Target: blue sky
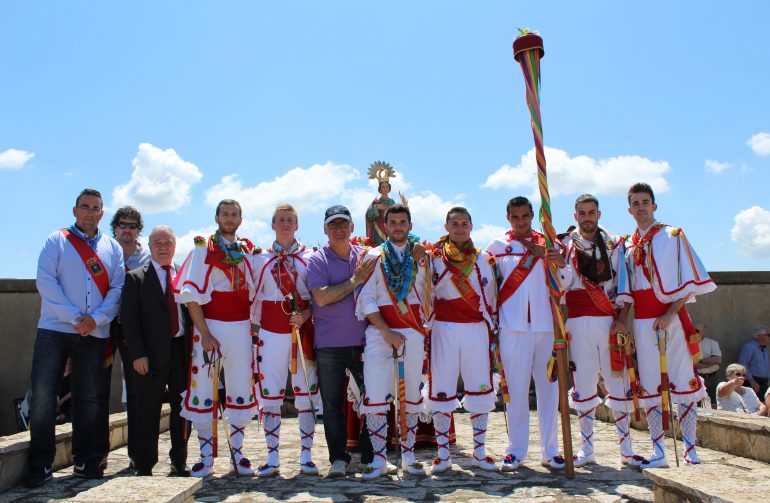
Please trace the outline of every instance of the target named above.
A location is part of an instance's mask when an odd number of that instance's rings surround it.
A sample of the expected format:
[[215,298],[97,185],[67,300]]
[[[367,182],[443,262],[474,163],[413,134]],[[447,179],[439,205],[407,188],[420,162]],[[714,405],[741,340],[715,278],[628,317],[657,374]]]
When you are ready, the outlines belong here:
[[107,208],[102,226],[106,231],[112,208],[134,203],[145,216],[147,230],[158,224],[172,225],[179,237],[180,254],[191,247],[193,235],[211,230],[214,204],[222,197],[236,197],[245,207],[244,235],[265,246],[270,240],[269,218],[276,203],[288,200],[300,209],[300,237],[309,244],[323,243],[322,209],[340,201],[356,211],[357,231],[364,233],[363,211],[377,192],[365,178],[369,164],[378,159],[391,163],[400,174],[393,184],[409,198],[420,237],[439,238],[446,209],[457,202],[469,206],[474,217],[476,244],[482,246],[505,228],[504,207],[508,197],[534,194],[533,145],[521,71],[512,58],[511,45],[518,26],[539,30],[545,41],[541,102],[555,225],[560,230],[571,224],[574,198],[587,190],[600,196],[604,226],[622,234],[634,230],[623,195],[632,181],[649,180],[658,190],[658,219],[682,227],[709,270],[767,270],[770,262],[770,94],[770,38],[767,34],[770,4],[762,1],[726,2],[341,2],[319,1],[269,2],[27,2],[0,3],[0,204],[10,226],[0,250],[0,277],[34,277],[39,250],[48,233],[70,224],[74,197],[84,186],[102,190]]

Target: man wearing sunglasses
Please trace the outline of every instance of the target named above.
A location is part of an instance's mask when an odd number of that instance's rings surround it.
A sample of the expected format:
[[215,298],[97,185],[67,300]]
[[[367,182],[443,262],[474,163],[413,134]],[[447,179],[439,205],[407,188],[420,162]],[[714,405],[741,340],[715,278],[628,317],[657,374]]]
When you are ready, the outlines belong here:
[[[140,212],[132,206],[126,206],[118,209],[113,216],[111,223],[112,234],[122,248],[126,272],[142,267],[151,260],[151,252],[142,246],[138,238],[143,228],[143,221]],[[129,354],[127,343],[123,333],[122,319],[119,313],[112,322],[110,328],[110,337],[113,349],[119,351],[122,365],[126,396],[126,407],[128,426],[128,442],[127,447],[130,463],[133,468],[135,455],[136,424],[136,376],[133,370],[133,364]]]

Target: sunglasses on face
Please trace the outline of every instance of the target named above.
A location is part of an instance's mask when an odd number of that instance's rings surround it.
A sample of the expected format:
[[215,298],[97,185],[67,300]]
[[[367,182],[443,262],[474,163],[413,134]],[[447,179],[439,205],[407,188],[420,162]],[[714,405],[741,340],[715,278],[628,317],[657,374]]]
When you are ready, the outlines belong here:
[[745,377],[745,373],[736,372],[735,374],[734,372],[734,376],[739,377]]
[[139,224],[136,223],[118,222],[117,227],[121,229],[129,228],[133,230],[138,229],[139,225]]

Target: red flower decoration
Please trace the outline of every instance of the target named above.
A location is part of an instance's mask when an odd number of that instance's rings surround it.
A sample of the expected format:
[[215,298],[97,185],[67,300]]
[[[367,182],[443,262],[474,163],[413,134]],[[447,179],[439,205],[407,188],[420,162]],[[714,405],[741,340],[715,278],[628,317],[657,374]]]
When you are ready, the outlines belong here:
[[200,340],[200,336],[196,335],[193,338],[194,342],[199,342]]
[[191,370],[193,374],[197,374],[199,370],[197,366],[192,366]]

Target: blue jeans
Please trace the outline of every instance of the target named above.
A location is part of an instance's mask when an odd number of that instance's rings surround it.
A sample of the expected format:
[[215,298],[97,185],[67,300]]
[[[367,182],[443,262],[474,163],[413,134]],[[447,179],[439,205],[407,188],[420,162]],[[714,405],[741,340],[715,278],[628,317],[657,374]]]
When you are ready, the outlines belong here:
[[[346,452],[347,434],[347,428],[344,412],[347,395],[345,370],[349,369],[360,384],[363,377],[362,346],[345,347],[315,348],[319,387],[323,405],[323,415],[324,431],[329,453],[330,464],[339,459],[349,463],[351,459],[350,455]],[[372,448],[364,416],[361,416],[361,430],[359,434],[359,448],[362,463],[370,463],[373,459]]]
[[110,368],[105,368],[104,363],[108,341],[91,336],[84,337],[77,334],[65,333],[39,328],[35,341],[31,376],[30,445],[29,468],[51,467],[55,456],[55,426],[57,398],[67,359],[71,356],[71,371],[73,451],[73,464],[97,468],[109,453],[109,402]]

